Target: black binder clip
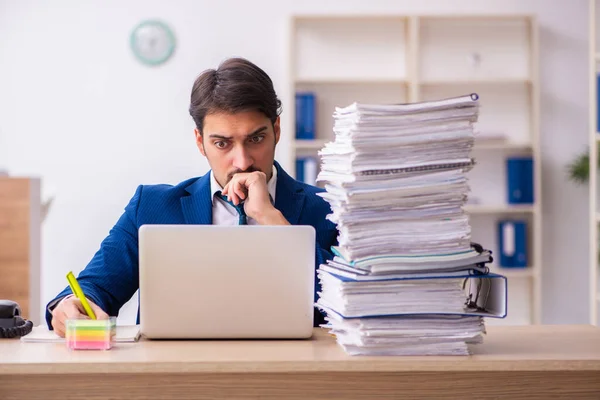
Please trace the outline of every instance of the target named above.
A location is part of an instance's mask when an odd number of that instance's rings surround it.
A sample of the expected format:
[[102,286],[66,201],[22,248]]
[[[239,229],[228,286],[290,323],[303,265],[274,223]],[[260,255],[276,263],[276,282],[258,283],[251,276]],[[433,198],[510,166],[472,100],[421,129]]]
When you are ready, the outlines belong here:
[[491,263],[495,260],[494,259],[492,255],[492,251],[484,248],[481,244],[474,242],[470,242],[470,247],[480,254],[486,251],[489,253],[489,260],[486,262]]
[[470,242],[470,246],[475,249],[478,253],[482,253],[484,250],[483,246],[481,244],[474,242]]

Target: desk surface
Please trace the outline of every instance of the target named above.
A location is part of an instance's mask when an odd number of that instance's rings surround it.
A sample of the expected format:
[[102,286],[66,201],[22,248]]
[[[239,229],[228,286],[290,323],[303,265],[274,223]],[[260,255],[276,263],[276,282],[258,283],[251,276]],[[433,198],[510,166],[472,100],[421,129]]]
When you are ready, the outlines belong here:
[[222,373],[339,372],[480,371],[600,371],[600,329],[592,326],[559,326],[488,327],[483,344],[473,346],[473,356],[415,357],[380,357],[348,356],[325,331],[317,329],[311,340],[211,341],[141,341],[137,343],[119,343],[109,351],[70,351],[62,343],[24,343],[18,340],[0,340],[0,375],[28,374],[133,373],[178,373],[217,372]]

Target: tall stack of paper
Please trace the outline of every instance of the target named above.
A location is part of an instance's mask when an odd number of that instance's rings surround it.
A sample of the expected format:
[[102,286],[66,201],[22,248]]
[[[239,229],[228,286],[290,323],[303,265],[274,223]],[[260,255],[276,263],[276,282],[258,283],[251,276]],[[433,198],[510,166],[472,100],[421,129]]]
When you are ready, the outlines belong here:
[[318,180],[325,183],[326,192],[320,194],[331,204],[332,214],[327,217],[337,224],[339,245],[333,249],[336,256],[318,269],[322,289],[317,305],[326,312],[327,325],[345,350],[351,354],[468,354],[468,343],[479,343],[485,330],[483,316],[506,316],[506,279],[489,273],[486,264],[492,261],[491,252],[472,242],[468,215],[462,210],[470,190],[466,173],[475,165],[470,156],[474,141],[472,125],[478,118],[478,95],[472,95],[429,102],[395,105],[367,105],[355,103],[345,108],[336,108],[334,129],[335,141],[327,144],[320,152],[322,163]]

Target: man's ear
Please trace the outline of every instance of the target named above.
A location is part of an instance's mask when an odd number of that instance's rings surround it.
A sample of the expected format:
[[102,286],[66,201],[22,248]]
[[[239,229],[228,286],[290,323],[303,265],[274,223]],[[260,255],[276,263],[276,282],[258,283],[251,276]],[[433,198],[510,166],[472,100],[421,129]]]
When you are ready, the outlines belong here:
[[276,144],[278,144],[280,137],[280,117],[277,117],[277,118],[274,124],[275,143]]
[[203,142],[203,137],[199,130],[196,128],[195,127],[194,132],[197,146],[201,154],[206,157],[206,155]]

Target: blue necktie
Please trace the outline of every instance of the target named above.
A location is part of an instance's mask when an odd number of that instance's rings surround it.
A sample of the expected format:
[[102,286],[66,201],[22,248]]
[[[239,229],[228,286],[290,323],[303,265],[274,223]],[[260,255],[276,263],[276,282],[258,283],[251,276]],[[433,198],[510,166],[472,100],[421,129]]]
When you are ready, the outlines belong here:
[[247,225],[247,217],[245,212],[243,203],[238,204],[237,206],[227,199],[227,197],[223,195],[221,191],[218,191],[214,194],[217,196],[221,199],[229,204],[236,209],[239,215],[239,225]]

